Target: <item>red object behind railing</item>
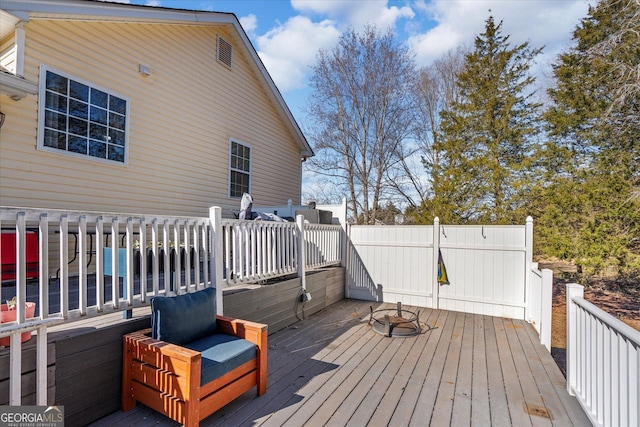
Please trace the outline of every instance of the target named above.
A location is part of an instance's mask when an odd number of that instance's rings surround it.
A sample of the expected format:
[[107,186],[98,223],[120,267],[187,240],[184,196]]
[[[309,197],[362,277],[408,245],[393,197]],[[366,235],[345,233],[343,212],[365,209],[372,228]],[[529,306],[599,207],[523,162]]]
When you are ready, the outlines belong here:
[[[16,280],[16,233],[12,230],[2,230],[1,235],[1,249],[0,256],[2,272],[2,280]],[[26,268],[26,278],[37,278],[39,275],[38,234],[34,231],[26,231],[26,252],[25,256]]]

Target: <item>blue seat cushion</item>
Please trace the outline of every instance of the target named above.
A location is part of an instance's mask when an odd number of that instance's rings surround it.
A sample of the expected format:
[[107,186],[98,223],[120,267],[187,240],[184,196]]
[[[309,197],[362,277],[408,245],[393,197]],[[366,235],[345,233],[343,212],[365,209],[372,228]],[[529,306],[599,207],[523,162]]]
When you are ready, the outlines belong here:
[[229,372],[256,357],[257,352],[255,344],[244,339],[229,335],[218,333],[184,345],[183,347],[200,352],[202,356],[201,365],[201,386],[202,386]]
[[151,299],[152,319],[151,317],[152,334],[153,338],[178,345],[182,345],[216,333],[216,288],[207,288],[196,292],[170,297],[155,297]]

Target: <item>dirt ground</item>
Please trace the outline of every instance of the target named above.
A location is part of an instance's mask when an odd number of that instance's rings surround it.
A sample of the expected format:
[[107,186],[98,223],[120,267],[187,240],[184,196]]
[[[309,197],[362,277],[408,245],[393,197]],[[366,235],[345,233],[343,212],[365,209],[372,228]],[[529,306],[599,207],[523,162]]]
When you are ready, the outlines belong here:
[[[585,289],[584,295],[585,299],[605,311],[634,328],[640,331],[640,296],[631,295],[627,293],[617,292],[603,289],[596,287]],[[552,333],[551,337],[552,355],[563,373],[566,377],[566,307],[565,282],[555,279],[554,284],[552,307]]]

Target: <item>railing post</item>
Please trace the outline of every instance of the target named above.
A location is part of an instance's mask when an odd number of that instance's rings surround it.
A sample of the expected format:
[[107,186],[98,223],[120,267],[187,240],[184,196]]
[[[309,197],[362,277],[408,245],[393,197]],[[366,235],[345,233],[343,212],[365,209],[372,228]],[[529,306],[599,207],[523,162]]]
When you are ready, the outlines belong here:
[[531,284],[531,275],[533,259],[533,220],[531,216],[526,217],[525,234],[525,273],[524,277],[525,315],[525,319],[530,322],[534,316],[531,312],[533,308],[531,305],[532,300],[531,291],[532,293]]
[[[123,279],[123,287],[122,298],[126,300],[125,303],[126,306],[133,306],[134,282],[134,264],[133,266],[134,259],[133,236],[133,220],[130,216],[127,220],[125,228],[126,248],[125,266],[120,266],[120,268],[125,268],[125,279]],[[123,319],[129,319],[133,317],[133,313],[132,309],[123,310]],[[146,287],[146,283],[143,284],[143,278],[141,274],[140,279],[140,284],[141,288]],[[119,253],[115,253],[114,257],[119,256]]]
[[16,246],[15,250],[16,256],[16,298],[17,302],[16,309],[16,319],[18,323],[24,323],[26,318],[26,312],[25,308],[26,298],[26,221],[24,212],[18,212],[16,220]]
[[550,353],[551,351],[551,340],[552,318],[552,304],[553,282],[553,271],[549,269],[543,269],[542,271],[540,309],[540,341]]
[[223,295],[222,291],[223,277],[223,236],[221,207],[214,206],[210,208],[209,213],[211,232],[211,247],[209,264],[211,281],[216,290],[216,310],[218,315],[223,315]]
[[439,256],[440,238],[440,229],[439,218],[435,216],[433,226],[433,246],[432,269],[432,307],[438,310],[439,306],[439,294],[438,271]]
[[346,197],[343,197],[340,212],[338,218],[340,224],[342,228],[342,232],[340,248],[341,267],[346,267],[347,241],[347,202]]
[[574,390],[577,372],[577,334],[577,309],[572,300],[575,296],[582,298],[584,294],[583,286],[573,283],[566,284],[566,318],[567,322],[566,331],[566,383],[567,391],[571,396],[575,395]]
[[40,406],[44,406],[48,404],[47,387],[48,383],[47,378],[47,361],[48,357],[47,344],[47,325],[40,325],[37,330],[36,343],[37,341],[36,350],[36,403]]
[[297,253],[298,263],[297,267],[298,277],[300,277],[302,290],[306,293],[306,244],[304,234],[304,216],[299,214],[296,218],[296,224],[298,232],[298,244]]
[[22,364],[22,352],[21,333],[13,332],[10,337],[10,346],[9,350],[10,358],[10,368],[9,401],[9,406],[17,406],[21,405],[21,394],[22,390],[21,386],[22,380],[21,376]]

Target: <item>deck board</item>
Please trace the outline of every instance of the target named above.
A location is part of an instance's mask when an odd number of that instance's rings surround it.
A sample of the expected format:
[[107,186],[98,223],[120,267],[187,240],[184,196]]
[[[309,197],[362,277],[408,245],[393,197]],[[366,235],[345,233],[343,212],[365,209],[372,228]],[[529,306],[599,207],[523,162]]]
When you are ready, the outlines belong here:
[[393,414],[389,425],[407,426],[411,421],[421,389],[436,351],[437,346],[441,335],[443,331],[443,326],[449,313],[445,311],[434,311],[436,319],[433,323],[428,325],[432,328],[425,336],[424,345],[420,357],[416,363],[402,395]]
[[471,425],[472,404],[473,366],[473,361],[474,347],[476,343],[474,331],[474,315],[464,315],[464,321],[463,338],[461,339],[459,363],[457,369],[451,419],[451,425]]
[[[422,321],[431,327],[427,332],[411,338],[388,338],[375,333],[368,324],[370,305],[392,309],[395,305],[343,300],[293,326],[269,336],[269,368],[267,393],[259,397],[251,390],[202,422],[202,426],[315,426],[458,425],[579,426],[589,424],[576,399],[566,393],[563,376],[550,355],[539,343],[532,326],[522,321],[440,310],[420,309]],[[125,413],[117,412],[93,424],[97,426],[123,426],[178,425],[140,404],[133,410]],[[527,413],[527,404],[530,408],[537,405],[551,413],[552,419]]]
[[[422,381],[422,385],[418,399],[413,410],[413,414],[411,419],[409,425],[418,427],[423,426],[430,421],[439,390],[439,386],[446,361],[449,357],[449,350],[454,328],[458,313],[449,312],[443,325],[438,325],[442,329],[442,333],[438,338],[438,342],[432,360],[424,377],[416,377],[416,381]],[[450,425],[448,422],[443,425]]]
[[[428,340],[417,340],[413,339],[406,342],[412,342],[411,349],[403,361],[400,368],[385,391],[383,399],[384,404],[378,405],[372,417],[372,426],[377,426],[398,425],[391,421],[393,415],[399,412],[399,405],[416,365],[422,360],[424,350]],[[427,328],[435,323],[437,318],[438,312],[432,309],[427,317],[425,328]],[[425,329],[424,334],[428,333],[429,329]],[[352,418],[354,426],[356,420]],[[405,401],[408,396],[404,396]],[[422,322],[425,320],[423,315]]]
[[472,363],[471,405],[471,420],[470,425],[479,427],[491,425],[491,410],[488,392],[489,388],[487,362],[487,338],[485,330],[485,318],[481,316],[473,316],[473,337]]
[[500,363],[499,343],[493,318],[489,317],[483,318],[485,337],[485,345],[486,349],[485,358],[487,366],[488,394],[490,405],[490,417],[492,425],[498,427],[511,425],[511,421],[509,413],[509,407],[505,387],[503,370]]

